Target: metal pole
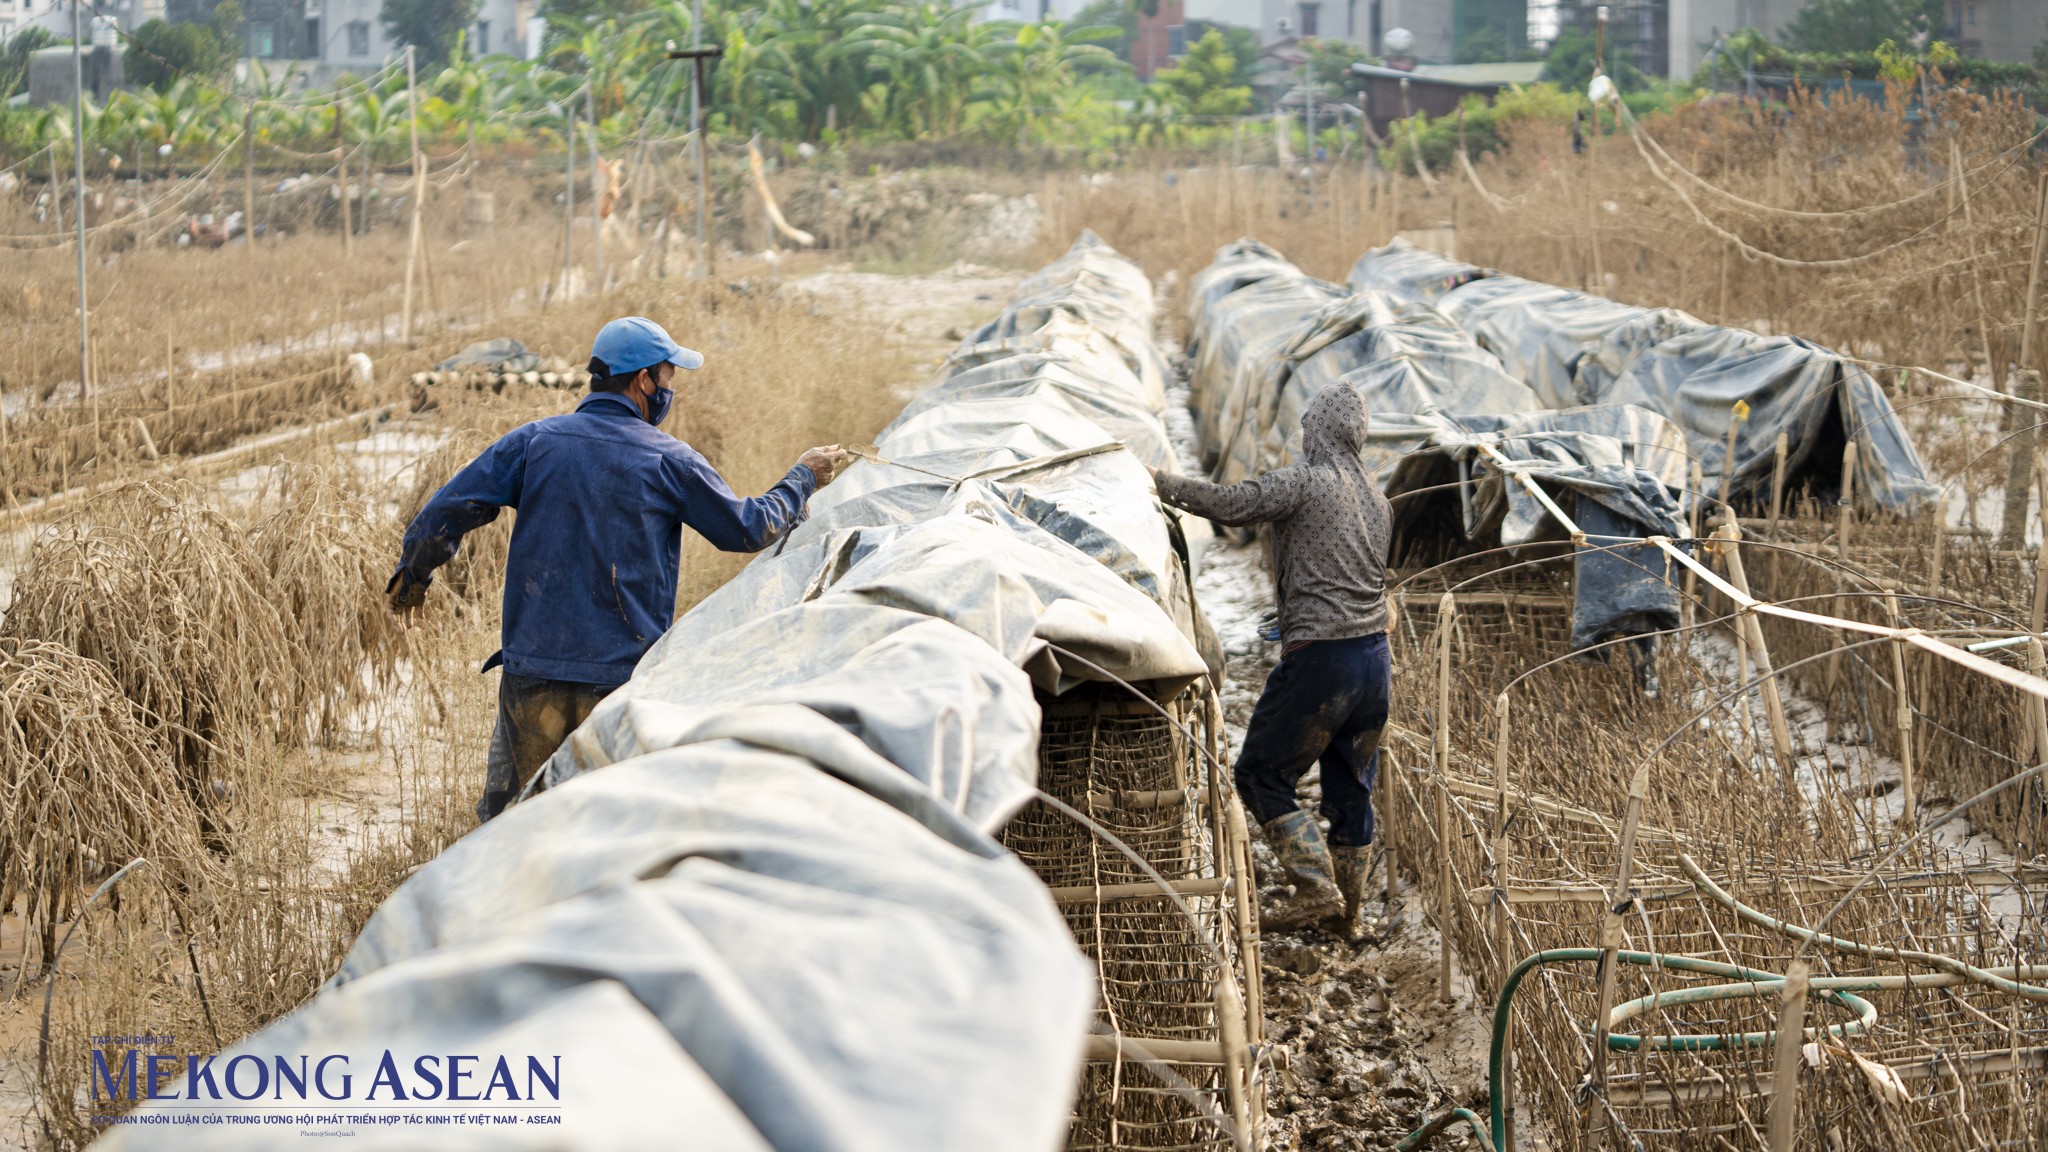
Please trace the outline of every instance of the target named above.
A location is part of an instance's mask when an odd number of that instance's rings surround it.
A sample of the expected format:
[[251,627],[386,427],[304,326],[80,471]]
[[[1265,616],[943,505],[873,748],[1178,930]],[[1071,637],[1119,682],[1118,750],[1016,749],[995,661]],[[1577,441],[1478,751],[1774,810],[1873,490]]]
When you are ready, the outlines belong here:
[[78,345],[81,398],[89,398],[93,392],[89,350],[89,326],[85,223],[85,183],[82,91],[81,0],[73,0],[73,45],[74,115],[72,125],[75,167],[74,199],[76,266],[78,301]]
[[692,57],[693,75],[693,116],[692,133],[697,155],[697,222],[696,237],[699,251],[706,262],[707,272],[715,272],[715,257],[708,239],[709,202],[708,167],[703,100],[703,56]]
[[[702,26],[702,0],[693,0],[691,46],[693,51],[701,48],[702,44],[701,30]],[[693,131],[697,129],[701,95],[701,83],[697,83],[692,86],[691,95],[690,112]]]

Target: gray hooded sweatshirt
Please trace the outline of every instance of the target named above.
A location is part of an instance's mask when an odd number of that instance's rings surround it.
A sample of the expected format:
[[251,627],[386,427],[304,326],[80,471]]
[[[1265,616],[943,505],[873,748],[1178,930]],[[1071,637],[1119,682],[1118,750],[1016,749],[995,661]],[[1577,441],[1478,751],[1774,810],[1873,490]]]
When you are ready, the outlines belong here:
[[1228,487],[1180,475],[1158,474],[1159,497],[1166,503],[1230,527],[1269,522],[1284,644],[1360,637],[1388,629],[1384,574],[1390,539],[1392,508],[1359,453],[1367,441],[1368,415],[1365,400],[1353,385],[1339,382],[1318,393],[1302,416],[1303,461]]

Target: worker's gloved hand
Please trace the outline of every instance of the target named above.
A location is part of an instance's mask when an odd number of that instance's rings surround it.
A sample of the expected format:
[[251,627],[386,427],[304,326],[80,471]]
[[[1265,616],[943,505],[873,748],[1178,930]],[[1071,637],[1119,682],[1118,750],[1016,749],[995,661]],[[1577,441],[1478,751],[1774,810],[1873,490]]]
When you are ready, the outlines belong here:
[[832,482],[838,471],[851,458],[851,454],[841,446],[835,444],[810,448],[800,458],[798,463],[809,468],[816,477],[818,486],[822,487]]
[[415,579],[405,568],[401,568],[392,575],[385,589],[388,605],[394,613],[403,613],[423,606],[429,581]]

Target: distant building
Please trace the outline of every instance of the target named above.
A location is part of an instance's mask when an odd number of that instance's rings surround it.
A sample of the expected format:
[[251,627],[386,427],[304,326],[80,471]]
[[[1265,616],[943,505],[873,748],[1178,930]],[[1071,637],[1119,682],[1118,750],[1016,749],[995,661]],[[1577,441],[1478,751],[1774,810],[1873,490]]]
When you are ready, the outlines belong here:
[[[0,44],[7,42],[18,32],[38,25],[68,41],[71,35],[71,12],[68,0],[0,0]],[[87,8],[85,18],[90,19],[91,9]]]
[[[1644,68],[1645,73],[1679,79],[1694,75],[1718,37],[1745,27],[1756,27],[1775,42],[1788,22],[1805,6],[1803,0],[1608,0],[1615,16],[1609,31],[1640,38],[1644,27],[1662,30],[1649,38],[1649,51],[1642,54],[1657,66]],[[1945,26],[1937,31],[1937,37],[1955,46],[1963,55],[2004,62],[2030,62],[2035,47],[2048,39],[2048,3],[2043,0],[1946,0]]]
[[1021,21],[1033,22],[1047,20],[1069,20],[1087,5],[1087,0],[993,0],[980,9],[979,20]]
[[[307,0],[310,24],[319,26],[319,51],[315,57],[335,72],[348,71],[359,75],[382,66],[386,61],[402,55],[405,47],[390,38],[381,21],[382,0]],[[467,50],[473,56],[504,55],[527,59],[531,38],[527,33],[528,24],[538,18],[535,0],[483,0],[467,35]]]
[[1479,94],[1490,102],[1500,90],[1516,85],[1527,85],[1539,81],[1543,66],[1541,62],[1522,62],[1457,65],[1417,65],[1412,72],[1363,64],[1353,64],[1354,84],[1365,96],[1365,104],[1375,132],[1384,138],[1393,122],[1409,114],[1422,113],[1433,118],[1452,115],[1468,96]]
[[[112,19],[87,17],[90,30],[88,46],[77,62],[77,75],[86,94],[94,101],[102,103],[124,83],[124,48],[120,46]],[[27,101],[32,107],[53,104],[69,105],[73,99],[74,59],[69,42],[62,46],[41,49],[30,53],[27,71]],[[70,39],[69,16],[67,12],[64,32],[66,40]]]
[[1945,37],[1965,55],[2005,62],[2025,62],[2032,60],[2035,47],[2048,39],[2048,4],[2040,0],[1948,0],[1948,28]]

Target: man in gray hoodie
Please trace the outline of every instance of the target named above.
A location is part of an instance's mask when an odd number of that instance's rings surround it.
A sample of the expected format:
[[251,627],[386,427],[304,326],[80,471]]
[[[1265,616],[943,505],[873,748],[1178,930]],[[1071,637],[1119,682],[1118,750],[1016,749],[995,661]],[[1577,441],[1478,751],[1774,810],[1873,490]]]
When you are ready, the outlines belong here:
[[[1269,522],[1284,650],[1254,710],[1234,772],[1238,789],[1293,881],[1293,896],[1261,918],[1269,928],[1294,928],[1340,918],[1348,927],[1360,903],[1373,827],[1370,797],[1377,770],[1377,746],[1389,712],[1390,678],[1384,574],[1391,532],[1391,506],[1359,454],[1367,441],[1368,411],[1361,393],[1342,381],[1316,394],[1302,417],[1302,461],[1228,487],[1155,471],[1154,479],[1162,501],[1229,527]],[[1312,763],[1322,764],[1322,813],[1331,825],[1327,845],[1314,816],[1298,807],[1294,787]]]

